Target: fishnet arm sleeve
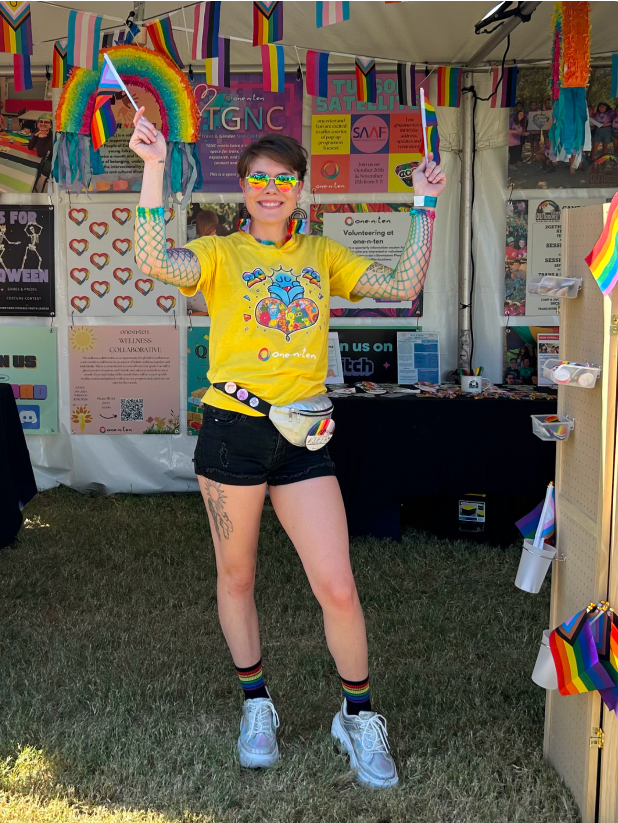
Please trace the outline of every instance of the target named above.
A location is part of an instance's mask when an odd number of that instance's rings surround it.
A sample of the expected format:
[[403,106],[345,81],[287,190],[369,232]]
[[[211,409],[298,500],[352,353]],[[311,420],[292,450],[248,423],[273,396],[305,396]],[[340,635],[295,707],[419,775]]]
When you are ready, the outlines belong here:
[[354,288],[352,295],[359,297],[369,297],[381,299],[404,300],[414,300],[422,289],[426,276],[430,260],[432,244],[434,212],[426,209],[412,209],[411,214],[411,222],[409,234],[400,259],[395,269],[376,263],[372,264],[363,274]]
[[135,255],[137,263],[142,273],[168,284],[184,287],[194,286],[200,281],[201,271],[199,260],[191,250],[182,248],[167,250],[164,211],[162,207],[150,209],[138,206],[135,227]]

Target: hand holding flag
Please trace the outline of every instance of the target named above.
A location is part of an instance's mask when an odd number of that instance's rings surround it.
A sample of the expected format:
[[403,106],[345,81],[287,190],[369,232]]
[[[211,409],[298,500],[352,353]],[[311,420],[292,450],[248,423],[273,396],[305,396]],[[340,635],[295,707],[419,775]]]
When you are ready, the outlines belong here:
[[137,111],[137,106],[121,78],[118,74],[109,56],[105,53],[101,79],[97,91],[91,125],[92,146],[96,152],[109,138],[115,134],[117,126],[112,109],[112,100],[117,94],[124,93]]
[[423,157],[421,161],[412,173],[413,186],[414,194],[418,196],[426,195],[433,197],[437,197],[443,192],[446,185],[446,175],[438,164],[433,161],[433,153],[430,151],[428,157]]
[[134,132],[129,143],[130,148],[147,164],[162,164],[163,169],[167,151],[166,143],[162,133],[155,128],[144,116],[145,107],[140,107],[135,114],[133,122]]

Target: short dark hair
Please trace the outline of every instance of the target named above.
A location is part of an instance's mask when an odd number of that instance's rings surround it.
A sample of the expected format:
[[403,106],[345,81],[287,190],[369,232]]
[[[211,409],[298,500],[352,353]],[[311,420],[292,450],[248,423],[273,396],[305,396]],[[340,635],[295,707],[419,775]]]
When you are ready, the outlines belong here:
[[218,225],[218,215],[212,210],[199,208],[195,220],[196,232],[198,237],[202,237],[210,234],[214,232]]
[[268,134],[244,148],[239,156],[237,164],[237,171],[240,178],[244,179],[248,174],[251,163],[260,156],[266,156],[279,162],[298,175],[298,180],[303,181],[306,175],[308,154],[304,147],[294,138],[286,135]]

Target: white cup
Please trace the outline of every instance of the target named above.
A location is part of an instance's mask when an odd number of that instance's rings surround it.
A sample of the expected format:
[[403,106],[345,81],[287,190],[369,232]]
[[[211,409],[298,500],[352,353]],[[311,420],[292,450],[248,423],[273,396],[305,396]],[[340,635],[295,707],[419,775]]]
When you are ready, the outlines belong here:
[[480,393],[491,386],[491,382],[488,378],[484,378],[479,375],[461,375],[460,377],[462,393]]

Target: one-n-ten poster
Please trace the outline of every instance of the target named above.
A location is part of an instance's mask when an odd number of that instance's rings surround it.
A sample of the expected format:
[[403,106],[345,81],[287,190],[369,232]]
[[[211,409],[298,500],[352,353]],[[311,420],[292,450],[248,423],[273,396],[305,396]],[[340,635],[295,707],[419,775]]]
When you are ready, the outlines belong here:
[[54,245],[54,214],[52,206],[9,206],[0,207],[0,315],[9,316],[52,316],[55,312]]
[[[67,234],[67,255],[69,311],[75,320],[80,316],[162,316],[177,311],[178,290],[141,273],[136,263],[133,249],[134,235],[135,205],[89,204],[82,206],[68,207]],[[166,210],[165,214],[168,249],[178,244],[178,218],[173,208]]]
[[178,330],[172,326],[134,325],[130,326],[75,326],[69,330],[70,405],[70,434],[179,434],[179,349]]

